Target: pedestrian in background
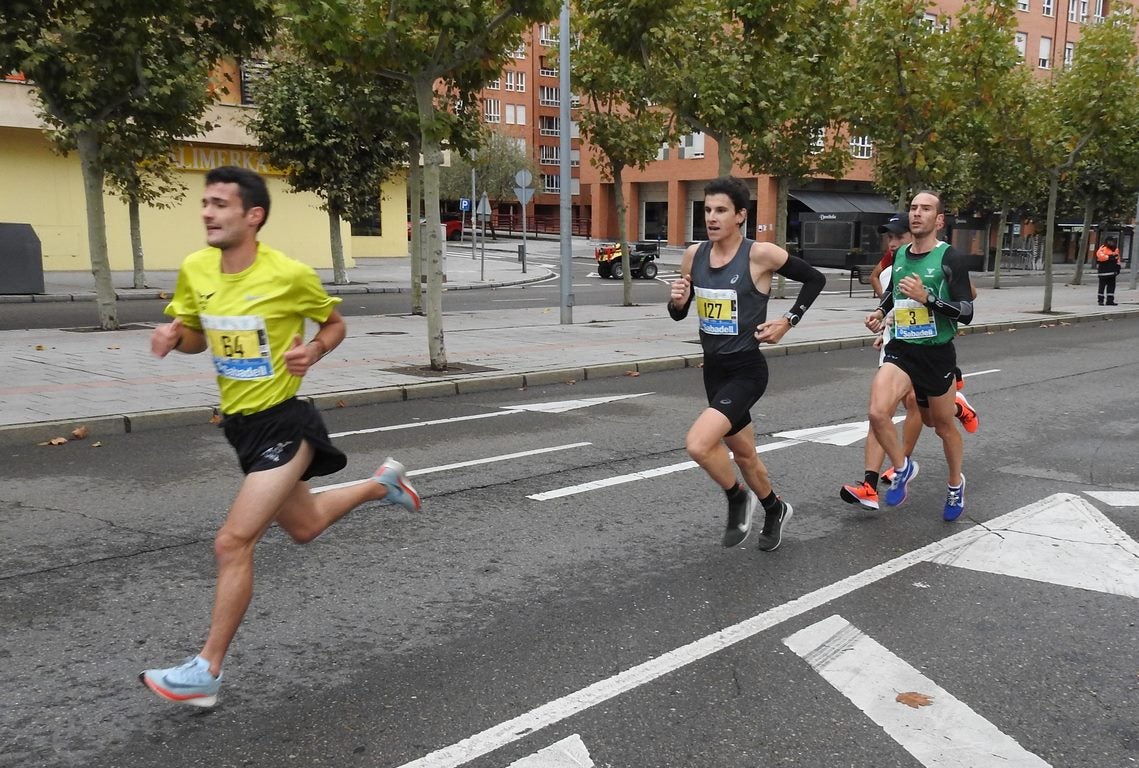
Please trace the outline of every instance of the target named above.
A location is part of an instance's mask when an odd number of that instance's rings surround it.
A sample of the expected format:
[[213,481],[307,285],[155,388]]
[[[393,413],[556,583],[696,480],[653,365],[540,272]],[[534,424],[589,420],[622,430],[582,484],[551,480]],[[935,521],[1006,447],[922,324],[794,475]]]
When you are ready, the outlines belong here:
[[1101,305],[1116,306],[1115,298],[1116,278],[1121,270],[1121,256],[1114,237],[1107,237],[1104,241],[1103,245],[1098,248],[1095,255],[1097,264],[1098,282],[1097,303]]
[[[367,501],[386,500],[417,512],[421,502],[399,462],[389,459],[380,466],[372,480],[313,496],[306,480],[340,471],[348,458],[332,445],[322,418],[313,405],[295,397],[305,373],[345,338],[345,322],[313,269],[258,241],[258,234],[269,215],[270,199],[264,179],[245,168],[221,167],[207,173],[201,211],[208,247],[188,255],[181,265],[173,298],[165,311],[174,321],[158,326],[151,335],[152,352],[162,358],[174,350],[194,354],[209,350],[216,371],[226,438],[236,451],[245,478],[213,543],[218,573],[209,632],[199,653],[176,667],[144,670],[139,679],[155,693],[172,701],[206,707],[216,704],[224,658],[252,599],[255,545],[274,522],[300,544],[311,541],[348,512]],[[306,318],[319,326],[307,344],[303,340]]]
[[[687,247],[680,265],[681,277],[672,283],[668,310],[673,320],[684,320],[695,298],[704,358],[703,377],[708,405],[691,427],[685,440],[688,453],[726,493],[728,505],[727,523],[722,542],[726,548],[742,544],[750,532],[757,498],[764,508],[764,526],[758,538],[758,549],[771,552],[780,546],[784,529],[793,514],[793,507],[775,494],[766,467],[757,455],[750,409],[766,391],[769,370],[759,345],[778,343],[801,319],[825,285],[825,277],[818,270],[774,244],[744,239],[741,229],[746,219],[750,195],[745,183],[733,177],[716,178],[705,187],[704,210],[708,240]],[[768,301],[774,272],[804,284],[791,309],[776,320],[767,320]],[[739,484],[732,463],[733,458],[747,486]]]

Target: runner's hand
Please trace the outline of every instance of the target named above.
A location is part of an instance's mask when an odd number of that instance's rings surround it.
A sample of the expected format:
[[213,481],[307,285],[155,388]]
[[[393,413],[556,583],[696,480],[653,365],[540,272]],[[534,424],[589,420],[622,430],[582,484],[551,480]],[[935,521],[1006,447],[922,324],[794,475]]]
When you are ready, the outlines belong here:
[[691,279],[690,275],[683,275],[671,283],[670,292],[670,302],[674,307],[683,308],[689,298],[691,291]]
[[176,317],[172,322],[160,325],[155,328],[151,336],[151,349],[153,354],[159,358],[163,358],[173,351],[181,339],[184,326],[180,318]]
[[304,343],[301,335],[297,334],[294,338],[291,347],[285,352],[284,359],[286,368],[291,375],[303,377],[309,369],[319,358],[320,352],[312,349],[313,345]]

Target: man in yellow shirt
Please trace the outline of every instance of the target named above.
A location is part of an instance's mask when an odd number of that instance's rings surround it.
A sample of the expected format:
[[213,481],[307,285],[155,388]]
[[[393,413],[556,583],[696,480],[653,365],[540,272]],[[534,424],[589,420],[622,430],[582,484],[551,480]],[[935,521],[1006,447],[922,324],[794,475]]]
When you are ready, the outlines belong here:
[[[237,453],[245,478],[216,538],[217,581],[210,628],[200,653],[177,667],[145,670],[139,679],[157,694],[172,701],[207,707],[216,704],[223,661],[252,598],[254,547],[274,521],[300,544],[311,541],[348,512],[367,501],[385,500],[418,512],[421,501],[400,463],[388,458],[377,470],[373,481],[340,488],[315,496],[306,483],[311,477],[331,474],[345,467],[348,458],[332,445],[322,419],[312,403],[295,398],[305,373],[345,338],[345,322],[335,306],[341,300],[328,296],[314,270],[257,241],[269,212],[269,193],[262,177],[245,169],[222,166],[207,173],[201,213],[209,247],[188,255],[181,267],[173,299],[165,310],[173,322],[157,326],[151,337],[152,352],[162,358],[174,350],[190,354],[209,351],[216,370],[226,437]],[[306,317],[320,327],[310,341],[302,341]]]

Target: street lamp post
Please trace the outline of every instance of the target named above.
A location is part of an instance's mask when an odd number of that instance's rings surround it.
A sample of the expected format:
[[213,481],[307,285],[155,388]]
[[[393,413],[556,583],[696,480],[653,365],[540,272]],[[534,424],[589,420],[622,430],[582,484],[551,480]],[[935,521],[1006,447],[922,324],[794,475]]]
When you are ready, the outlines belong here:
[[560,17],[559,48],[560,130],[560,163],[559,167],[560,183],[560,202],[561,324],[572,324],[572,307],[573,303],[572,284],[571,193],[571,162],[570,61],[569,53],[571,45],[569,0],[563,0]]

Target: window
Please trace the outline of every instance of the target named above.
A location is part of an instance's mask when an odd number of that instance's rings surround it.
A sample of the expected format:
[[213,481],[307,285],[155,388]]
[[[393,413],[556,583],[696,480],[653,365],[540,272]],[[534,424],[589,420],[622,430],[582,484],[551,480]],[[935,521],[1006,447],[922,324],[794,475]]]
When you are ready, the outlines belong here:
[[870,159],[873,155],[873,143],[869,136],[856,136],[850,138],[850,153],[852,157],[859,159]]
[[1050,37],[1041,37],[1039,45],[1038,60],[1038,68],[1047,69],[1051,68],[1052,40]]
[[539,86],[539,101],[540,105],[549,106],[560,106],[560,89],[555,87],[547,86]]
[[1022,32],[1016,32],[1014,38],[1014,44],[1018,52],[1022,59],[1026,59],[1027,39],[1027,34]]
[[580,150],[571,150],[571,167],[580,167]]
[[1080,14],[1079,19],[1080,23],[1086,23],[1088,19],[1088,0],[1080,0],[1079,7],[1079,12]]
[[492,90],[500,90],[501,86],[501,78],[496,78],[496,79],[487,83],[486,88]]
[[1054,17],[1054,9],[1053,0],[1042,0],[1041,7],[1042,11],[1042,15],[1046,17]]
[[542,165],[558,165],[560,162],[560,147],[557,145],[541,145],[539,148],[539,163]]
[[255,58],[244,58],[239,60],[239,69],[240,103],[244,105],[252,105],[256,103],[256,86],[267,77],[271,68],[267,60]]
[[705,138],[703,132],[695,132],[682,137],[679,146],[678,157],[683,158],[697,159],[705,157]]
[[529,155],[526,139],[519,137],[508,137],[510,141],[512,141],[514,145],[521,154],[525,155]]
[[1065,68],[1069,67],[1073,62],[1075,43],[1071,42],[1067,42],[1064,47],[1063,62]]
[[580,138],[580,124],[576,121],[571,121],[571,139],[575,139]]
[[819,154],[825,149],[826,127],[821,127],[814,130],[811,138],[810,149],[811,154]]
[[544,55],[540,57],[539,70],[540,76],[551,77],[558,77],[558,70],[557,63],[552,56]]
[[656,159],[659,160],[667,160],[669,155],[669,150],[670,148],[668,143],[662,143],[658,151]]
[[1017,9],[1020,11],[1026,12],[1030,11],[1030,0],[1017,0]]
[[505,124],[510,125],[516,124],[516,106],[512,104],[505,105],[504,120]]
[[515,59],[526,59],[526,45],[525,40],[521,40],[517,48],[509,53],[510,56]]
[[501,102],[497,99],[484,99],[484,120],[488,123],[499,123],[501,114]]
[[556,46],[558,43],[558,38],[552,24],[544,23],[539,25],[539,39],[541,44],[547,46]]
[[545,136],[560,136],[560,118],[549,116],[539,116],[539,134]]
[[516,116],[518,125],[527,125],[526,110],[526,105],[516,105]]
[[519,71],[509,71],[505,73],[505,79],[504,90],[508,91],[525,92],[526,88],[525,76],[525,72]]
[[1076,22],[1078,19],[1078,0],[1068,0],[1068,22]]
[[561,189],[560,175],[542,174],[541,177],[544,190],[548,193],[558,193]]
[[937,14],[926,12],[923,16],[922,22],[930,31],[937,32],[947,32],[949,29],[949,19],[947,15],[944,19],[940,19]]
[[1095,8],[1094,21],[1097,23],[1102,23],[1105,19],[1106,15],[1105,0],[1096,0]]

